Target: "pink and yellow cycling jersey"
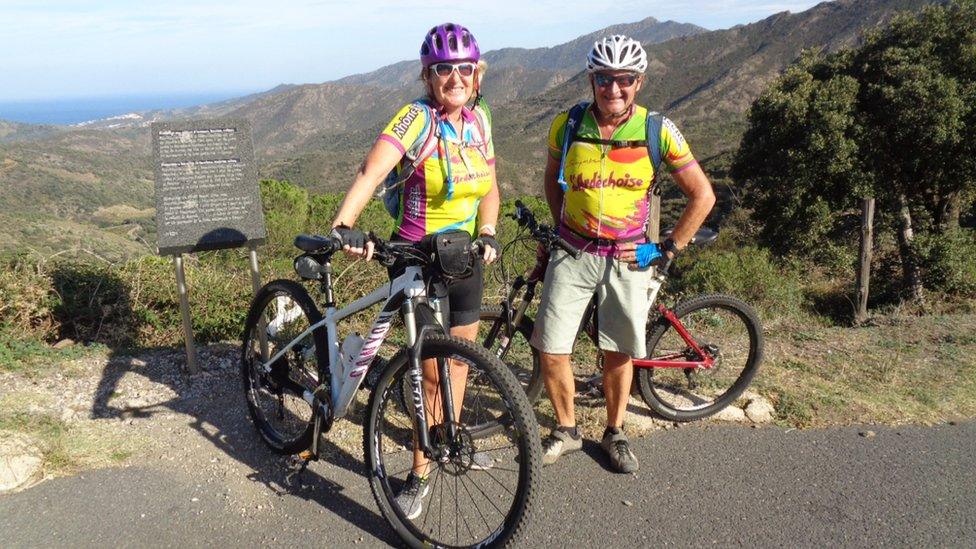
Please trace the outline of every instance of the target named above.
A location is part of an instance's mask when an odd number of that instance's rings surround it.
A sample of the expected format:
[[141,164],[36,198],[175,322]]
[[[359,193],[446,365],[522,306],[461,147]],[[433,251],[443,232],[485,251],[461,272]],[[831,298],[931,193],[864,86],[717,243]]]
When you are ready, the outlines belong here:
[[[654,170],[646,146],[619,148],[577,141],[573,141],[568,150],[564,174],[568,187],[564,196],[560,230],[564,237],[575,245],[583,246],[589,242],[578,237],[624,242],[640,241],[645,231],[649,213],[648,193],[654,178]],[[661,130],[660,141],[662,161],[673,174],[696,164],[688,144],[672,121],[664,117]],[[613,132],[611,139],[622,141],[646,140],[646,108],[635,105],[634,111],[628,120]],[[550,155],[557,161],[561,158],[563,139],[568,117],[568,111],[559,114],[552,123],[549,133],[548,144]],[[601,138],[595,118],[588,107],[582,119],[577,137]],[[588,246],[600,256],[613,254],[613,246]]]
[[[465,107],[462,111],[462,129],[460,138],[452,124],[445,122],[439,123],[443,137],[435,150],[404,183],[401,194],[401,205],[395,231],[399,236],[410,241],[418,241],[426,235],[453,229],[465,230],[475,236],[478,209],[481,199],[491,190],[494,155],[490,128],[484,128],[485,135],[481,136],[473,113]],[[379,138],[392,144],[404,153],[426,136],[428,125],[438,123],[429,117],[427,109],[412,103],[403,107],[384,129]],[[406,156],[397,167],[398,171],[409,165]],[[447,181],[449,160],[452,185]]]

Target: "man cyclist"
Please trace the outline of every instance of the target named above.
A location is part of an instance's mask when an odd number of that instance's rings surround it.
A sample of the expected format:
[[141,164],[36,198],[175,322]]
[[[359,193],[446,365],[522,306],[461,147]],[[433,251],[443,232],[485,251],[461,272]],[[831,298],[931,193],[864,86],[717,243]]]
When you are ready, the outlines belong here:
[[[569,111],[558,114],[550,127],[548,143],[549,152],[545,173],[545,192],[550,211],[562,237],[585,252],[578,260],[558,248],[552,252],[531,344],[540,351],[544,383],[556,414],[557,426],[543,441],[544,464],[551,464],[563,454],[581,449],[583,443],[576,427],[574,404],[575,385],[569,357],[587,304],[595,294],[598,301],[598,343],[603,355],[603,373],[607,412],[606,429],[601,443],[616,471],[629,474],[639,468],[622,428],[633,377],[632,357],[646,356],[645,327],[649,308],[650,270],[633,266],[638,243],[645,243],[649,209],[649,194],[655,175],[646,140],[647,109],[634,102],[644,82],[648,56],[639,42],[622,35],[613,35],[596,42],[587,57],[587,70],[593,96],[568,147],[561,171]],[[676,126],[665,117],[660,126],[660,159],[689,200],[671,236],[660,247],[665,270],[676,252],[686,246],[716,202],[711,186]],[[653,244],[639,247],[642,252]]]
[[[424,243],[432,235],[450,230],[464,230],[485,243],[484,263],[492,263],[501,249],[494,237],[499,207],[499,193],[496,179],[490,121],[482,122],[467,105],[474,97],[480,83],[480,51],[477,41],[466,27],[447,22],[433,28],[426,35],[420,49],[425,98],[402,107],[379,136],[368,153],[338,211],[333,226],[348,253],[370,258],[374,246],[354,224],[375,190],[394,168],[403,176],[394,240]],[[483,284],[482,263],[474,262],[472,275],[451,284],[448,289],[451,335],[474,341],[477,334]],[[427,477],[431,464],[415,446],[413,467],[397,497],[397,502],[405,516],[412,520],[422,513],[422,499],[430,493]],[[423,371],[425,397],[433,410],[440,410],[436,365],[425,360]],[[459,414],[465,390],[467,365],[455,361],[451,368],[452,395]],[[408,172],[411,162],[406,153],[430,138],[438,140],[412,173]],[[475,453],[471,468],[486,469],[492,467],[492,458],[486,454]],[[404,265],[394,265],[390,271],[391,280],[404,272]],[[431,418],[434,425],[444,419]]]

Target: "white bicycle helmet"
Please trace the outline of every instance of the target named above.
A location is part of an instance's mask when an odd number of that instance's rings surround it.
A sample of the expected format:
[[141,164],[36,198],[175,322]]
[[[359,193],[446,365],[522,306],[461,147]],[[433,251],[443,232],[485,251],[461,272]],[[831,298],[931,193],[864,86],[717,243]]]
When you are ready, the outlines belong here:
[[587,71],[591,73],[603,70],[628,70],[643,74],[647,67],[647,54],[639,42],[623,35],[612,35],[594,43],[593,47],[587,57]]

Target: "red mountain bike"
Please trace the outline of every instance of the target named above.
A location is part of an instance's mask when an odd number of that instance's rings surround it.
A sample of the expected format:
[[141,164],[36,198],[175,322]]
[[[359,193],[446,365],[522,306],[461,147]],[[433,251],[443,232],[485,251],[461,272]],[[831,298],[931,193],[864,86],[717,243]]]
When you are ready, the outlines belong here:
[[[684,300],[672,308],[657,303],[657,315],[649,319],[646,332],[648,356],[633,358],[638,390],[649,407],[662,416],[673,421],[692,421],[715,414],[740,396],[752,380],[762,359],[763,343],[762,329],[756,313],[748,304],[734,297],[721,294],[706,294]],[[528,344],[535,323],[528,313],[538,286],[544,278],[551,249],[558,247],[577,257],[581,252],[561,238],[552,227],[538,224],[532,212],[517,200],[515,213],[509,215],[518,223],[519,231],[515,238],[504,247],[508,250],[518,242],[535,241],[541,244],[532,268],[515,279],[507,298],[498,305],[484,307],[481,312],[483,343],[516,374],[531,402],[538,398],[543,388],[538,352]],[[580,330],[596,345],[598,331],[596,298],[587,307]],[[717,233],[703,228],[695,236],[691,244],[706,244],[715,240]],[[657,272],[649,299],[653,302],[666,279],[665,273]]]

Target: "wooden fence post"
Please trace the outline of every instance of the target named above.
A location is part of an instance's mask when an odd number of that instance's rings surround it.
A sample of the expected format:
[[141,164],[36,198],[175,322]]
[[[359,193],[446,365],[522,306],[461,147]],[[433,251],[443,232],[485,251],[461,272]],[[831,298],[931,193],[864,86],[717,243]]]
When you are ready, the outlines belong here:
[[660,242],[660,237],[661,202],[661,196],[656,192],[650,193],[648,226],[647,235],[651,242]]
[[867,317],[867,309],[873,242],[873,222],[875,203],[874,197],[864,197],[862,201],[861,232],[860,239],[859,266],[856,282],[857,302],[857,309],[855,315],[855,322],[859,324],[865,321]]

